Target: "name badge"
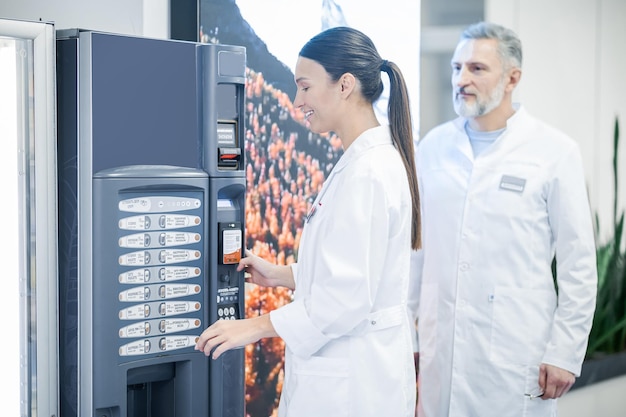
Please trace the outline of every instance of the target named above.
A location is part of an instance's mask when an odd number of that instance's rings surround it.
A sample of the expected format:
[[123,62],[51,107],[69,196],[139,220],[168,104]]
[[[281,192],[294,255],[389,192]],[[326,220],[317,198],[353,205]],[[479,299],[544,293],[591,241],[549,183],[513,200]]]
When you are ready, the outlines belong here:
[[525,179],[507,175],[503,175],[500,182],[500,189],[502,189],[516,192],[521,193],[524,191],[526,181]]

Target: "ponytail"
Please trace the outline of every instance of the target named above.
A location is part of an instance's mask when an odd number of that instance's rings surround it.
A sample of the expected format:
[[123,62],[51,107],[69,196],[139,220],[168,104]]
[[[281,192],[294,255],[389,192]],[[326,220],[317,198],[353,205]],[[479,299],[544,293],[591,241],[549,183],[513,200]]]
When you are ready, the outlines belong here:
[[390,80],[390,95],[388,105],[388,116],[392,140],[400,154],[406,170],[411,196],[412,210],[411,247],[416,250],[421,248],[421,224],[420,205],[418,184],[414,153],[413,133],[408,93],[405,81],[399,69],[395,63],[383,60],[381,70],[385,71],[388,75]]

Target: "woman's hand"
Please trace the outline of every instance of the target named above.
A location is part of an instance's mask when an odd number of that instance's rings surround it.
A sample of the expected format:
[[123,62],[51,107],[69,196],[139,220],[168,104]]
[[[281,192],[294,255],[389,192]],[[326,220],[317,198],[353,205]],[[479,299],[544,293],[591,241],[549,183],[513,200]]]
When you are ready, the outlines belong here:
[[253,343],[264,337],[273,337],[277,336],[268,314],[257,317],[248,319],[232,320],[219,320],[204,330],[195,345],[195,350],[202,351],[206,356],[210,356],[215,359],[225,352],[232,349],[242,347],[250,343]]
[[246,250],[246,256],[240,260],[237,271],[245,270],[245,275],[247,282],[253,283],[265,287],[286,287],[290,289],[295,289],[295,283],[291,269],[291,267],[282,265],[275,265],[254,254],[250,250]]

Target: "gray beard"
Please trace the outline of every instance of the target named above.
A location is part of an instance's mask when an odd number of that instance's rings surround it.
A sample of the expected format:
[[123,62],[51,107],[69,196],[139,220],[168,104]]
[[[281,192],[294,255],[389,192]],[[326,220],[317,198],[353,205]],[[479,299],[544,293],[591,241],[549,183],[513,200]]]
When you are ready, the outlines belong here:
[[463,100],[462,100],[457,96],[457,92],[453,92],[453,100],[455,112],[460,116],[466,118],[476,118],[488,114],[499,106],[503,100],[504,94],[505,84],[504,80],[501,80],[486,101],[480,101],[477,99],[473,104],[469,105]]

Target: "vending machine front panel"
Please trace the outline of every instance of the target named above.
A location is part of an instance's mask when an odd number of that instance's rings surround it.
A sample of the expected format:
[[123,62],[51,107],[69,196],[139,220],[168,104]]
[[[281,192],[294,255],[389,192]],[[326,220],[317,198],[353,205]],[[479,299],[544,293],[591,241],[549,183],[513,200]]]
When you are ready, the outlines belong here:
[[131,166],[101,172],[94,176],[93,289],[92,299],[93,349],[93,407],[97,416],[134,416],[208,415],[208,402],[206,391],[209,369],[207,359],[194,349],[198,336],[207,325],[209,305],[206,260],[208,245],[209,181],[206,172],[194,169],[163,166]]
[[245,114],[246,50],[240,46],[153,39],[70,28],[57,33],[59,192],[59,282],[60,383],[61,415],[68,417],[95,415],[102,417],[179,416],[240,417],[244,415],[244,349],[232,350],[215,361],[194,350],[195,338],[215,320],[245,317],[243,273],[236,272],[236,259],[244,254],[232,249],[244,235],[245,213],[244,136]]

